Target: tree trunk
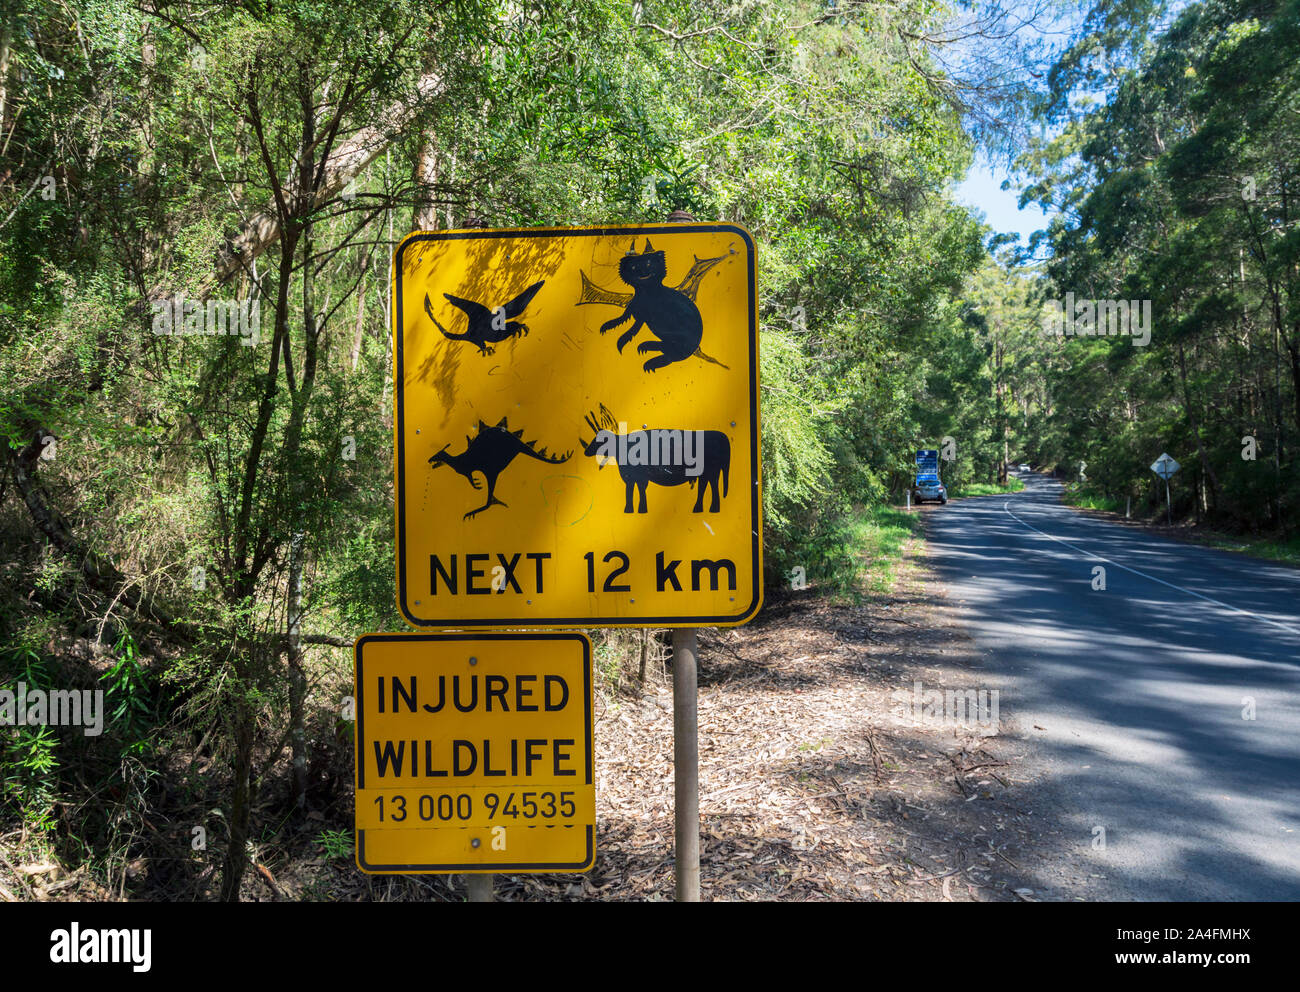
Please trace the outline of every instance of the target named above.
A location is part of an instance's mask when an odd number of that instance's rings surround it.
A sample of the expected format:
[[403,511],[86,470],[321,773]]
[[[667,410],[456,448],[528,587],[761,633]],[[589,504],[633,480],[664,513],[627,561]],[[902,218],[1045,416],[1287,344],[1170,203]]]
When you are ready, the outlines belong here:
[[391,433],[393,427],[394,411],[393,407],[394,387],[393,383],[395,342],[392,325],[393,305],[392,297],[394,244],[392,214],[391,208],[387,214],[389,242],[388,258],[389,262],[388,278],[382,293],[384,304],[386,347],[384,353],[384,390],[381,400],[381,414],[383,426],[386,433]]
[[[416,83],[416,97],[410,102],[392,104],[372,126],[362,129],[340,144],[331,155],[322,181],[308,200],[312,207],[320,206],[338,193],[383,151],[427,101],[441,94],[445,88],[445,81],[440,74],[428,74]],[[194,295],[203,300],[219,285],[243,269],[281,238],[282,228],[277,207],[271,204],[266,210],[251,217],[239,234],[219,256],[213,271],[203,281]],[[291,179],[289,196],[301,196],[303,187]]]
[[[304,704],[306,680],[301,640],[302,574],[304,547],[302,524],[304,506],[308,498],[302,466],[298,464],[306,416],[313,390],[318,358],[319,329],[316,322],[314,295],[312,222],[307,219],[302,228],[302,260],[304,347],[300,381],[292,396],[290,416],[285,435],[284,450],[286,471],[291,474],[289,488],[293,495],[290,507],[291,526],[295,535],[291,543],[289,581],[289,668],[290,736],[292,747],[292,804],[296,810],[305,807],[307,754]],[[311,148],[315,139],[314,109],[310,100],[311,89],[303,80],[304,148]],[[311,176],[314,170],[314,156],[308,151],[301,156],[300,188],[307,190],[304,207],[314,200],[310,190]]]
[[9,68],[12,36],[12,28],[7,22],[0,31],[0,145],[5,144],[5,126],[8,120],[6,109],[7,105],[7,80]]
[[305,653],[301,636],[302,604],[302,581],[304,534],[298,531],[291,541],[288,583],[289,589],[288,643],[289,684],[288,688],[291,730],[292,770],[291,804],[296,811],[305,811],[306,801],[308,755],[304,713],[306,692]]
[[1003,441],[1003,450],[1001,459],[997,467],[997,481],[999,485],[1006,486],[1008,479],[1009,442],[1008,444],[1009,426],[1005,402],[1005,386],[1002,375],[1003,371],[1003,347],[1000,341],[994,344],[995,354],[995,390],[998,422]]
[[228,819],[229,842],[222,874],[221,901],[237,903],[242,879],[247,867],[247,847],[251,809],[251,781],[255,720],[255,714],[242,695],[236,703],[235,754],[232,769],[233,778],[231,807]]
[[438,174],[438,161],[431,141],[426,140],[421,144],[415,167],[415,204],[412,216],[412,230],[434,230],[438,227],[437,208],[434,202],[434,187]]
[[1290,363],[1293,381],[1295,413],[1297,428],[1300,429],[1300,329],[1297,329],[1297,338],[1287,339],[1285,343],[1290,359]]
[[366,293],[366,282],[365,278],[369,265],[370,257],[368,252],[362,263],[362,272],[358,287],[358,309],[353,341],[350,358],[350,368],[354,372],[358,365],[363,336]]
[[1183,343],[1179,341],[1178,346],[1178,355],[1185,410],[1195,439],[1202,469],[1210,483],[1214,506],[1218,505],[1219,484],[1205,448],[1199,426],[1199,422],[1194,410],[1190,396]]

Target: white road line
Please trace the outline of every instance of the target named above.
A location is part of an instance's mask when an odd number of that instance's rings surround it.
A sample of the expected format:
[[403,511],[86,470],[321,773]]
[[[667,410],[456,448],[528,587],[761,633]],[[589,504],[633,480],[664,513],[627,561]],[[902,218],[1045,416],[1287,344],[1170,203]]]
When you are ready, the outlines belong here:
[[1060,538],[1040,530],[1022,519],[1011,510],[1007,500],[1002,507],[1010,516],[1025,527],[1039,534],[1064,545],[1088,557],[1101,561],[1194,597],[1198,598],[1231,612],[1240,614],[1285,630],[1294,635],[1300,635],[1300,629],[1272,619],[1222,602],[1189,589],[1174,584],[1154,576],[1083,549]]

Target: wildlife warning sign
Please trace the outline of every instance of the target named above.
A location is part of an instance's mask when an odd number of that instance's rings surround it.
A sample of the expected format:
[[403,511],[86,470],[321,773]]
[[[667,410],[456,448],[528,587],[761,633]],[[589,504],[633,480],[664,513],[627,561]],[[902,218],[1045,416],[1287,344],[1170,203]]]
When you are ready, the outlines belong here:
[[595,827],[591,660],[590,641],[579,633],[367,634],[354,647],[356,720],[356,860],[361,871],[395,873],[587,871],[593,862]]
[[428,628],[736,625],[754,616],[762,597],[757,326],[754,247],[749,233],[733,225],[690,223],[617,228],[444,231],[411,234],[396,248],[394,269],[395,451],[398,607],[411,625]]

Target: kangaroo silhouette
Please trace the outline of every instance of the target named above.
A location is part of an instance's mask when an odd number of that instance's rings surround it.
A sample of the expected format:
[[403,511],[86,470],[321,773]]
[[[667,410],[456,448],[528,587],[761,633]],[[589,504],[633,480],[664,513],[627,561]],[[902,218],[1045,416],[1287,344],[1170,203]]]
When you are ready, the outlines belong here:
[[528,326],[512,319],[521,316],[532,299],[544,284],[544,280],[532,285],[507,303],[494,309],[483,304],[444,293],[444,297],[467,314],[469,326],[464,334],[452,334],[439,323],[433,312],[429,297],[425,295],[425,311],[441,333],[450,340],[464,340],[474,343],[483,355],[492,355],[495,349],[489,343],[498,343],[514,336],[528,335]]
[[[636,513],[647,513],[647,488],[651,483],[662,486],[698,485],[693,513],[702,513],[706,489],[712,488],[712,497],[708,513],[716,513],[720,511],[719,478],[722,484],[722,496],[727,496],[729,487],[730,440],[724,433],[716,431],[689,431],[674,429],[653,429],[617,434],[618,425],[609,410],[601,403],[599,419],[593,412],[584,418],[595,434],[590,442],[579,441],[585,455],[612,457],[618,462],[619,473],[625,485],[625,513],[633,513],[634,493],[640,491]],[[688,434],[698,435],[698,475],[690,475],[684,456],[684,442]],[[629,457],[614,455],[615,451],[625,452]],[[630,458],[634,450],[639,457]]]
[[704,324],[694,298],[705,273],[723,257],[702,260],[697,257],[683,282],[676,289],[662,285],[667,273],[665,251],[655,251],[647,237],[643,252],[636,253],[634,240],[619,264],[619,277],[634,290],[631,296],[608,291],[596,286],[582,272],[583,286],[578,305],[595,303],[625,306],[624,314],[601,325],[599,329],[602,335],[634,318],[633,326],[618,339],[617,346],[620,353],[645,325],[659,340],[641,342],[637,349],[640,355],[660,353],[643,364],[644,371],[651,372],[693,356],[723,367],[728,367],[700,350]]
[[463,515],[463,519],[469,519],[493,505],[508,506],[494,496],[494,490],[498,477],[517,455],[523,454],[548,464],[561,464],[572,456],[571,451],[562,456],[549,456],[544,446],[539,450],[534,447],[537,442],[522,440],[523,430],[509,431],[504,416],[497,425],[490,427],[480,419],[477,433],[473,439],[466,435],[467,449],[459,455],[446,453],[449,443],[427,460],[435,470],[441,464],[449,465],[458,473],[465,476],[475,491],[483,486],[473,478],[475,472],[482,473],[487,485],[487,502],[482,506]]

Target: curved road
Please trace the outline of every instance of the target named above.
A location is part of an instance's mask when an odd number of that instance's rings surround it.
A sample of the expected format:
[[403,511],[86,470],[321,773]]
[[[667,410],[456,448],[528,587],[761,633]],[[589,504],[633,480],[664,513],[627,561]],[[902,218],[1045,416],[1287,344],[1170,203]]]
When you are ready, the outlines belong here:
[[[1064,856],[1037,881],[1054,898],[1165,900],[1300,900],[1300,570],[1161,538],[1077,513],[1059,504],[1060,484],[1040,476],[1026,476],[1026,492],[954,501],[926,515],[930,557],[983,656],[987,688],[999,688],[1004,731],[1034,741],[1028,802]],[[1105,590],[1093,588],[1097,566],[1104,568]]]

